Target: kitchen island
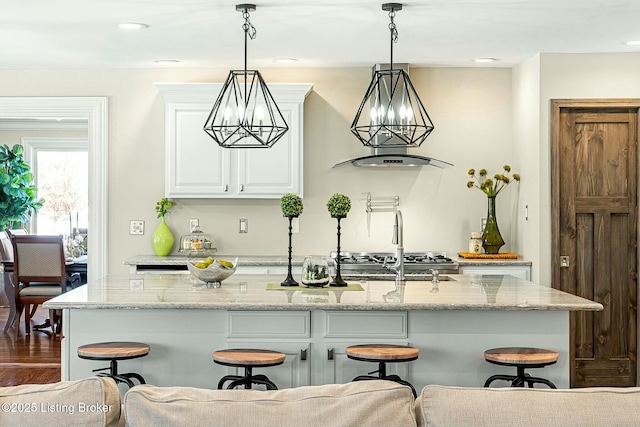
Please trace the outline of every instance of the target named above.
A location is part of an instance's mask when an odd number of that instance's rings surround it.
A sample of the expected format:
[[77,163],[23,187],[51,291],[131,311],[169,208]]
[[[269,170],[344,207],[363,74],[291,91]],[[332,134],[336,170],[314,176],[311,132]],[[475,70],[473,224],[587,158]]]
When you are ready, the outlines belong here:
[[[111,276],[90,283],[46,302],[44,308],[63,309],[62,377],[66,380],[89,376],[100,363],[79,359],[76,354],[77,347],[91,342],[124,340],[145,342],[151,346],[151,353],[144,358],[120,362],[122,372],[130,370],[141,373],[149,383],[161,386],[179,385],[212,388],[229,369],[213,363],[211,355],[217,348],[252,347],[278,350],[288,354],[284,365],[268,369],[268,375],[280,388],[349,381],[355,376],[375,370],[377,365],[347,359],[344,349],[349,345],[373,342],[411,345],[420,348],[420,359],[409,363],[390,364],[390,370],[411,381],[418,390],[428,384],[481,386],[489,375],[513,369],[489,364],[483,358],[484,349],[505,346],[529,346],[553,349],[560,353],[559,363],[536,371],[536,375],[550,379],[561,389],[569,386],[569,311],[602,311],[600,304],[508,275],[451,275],[438,283],[415,281],[398,284],[392,281],[350,282],[356,290],[333,288],[283,288],[277,285],[285,278],[280,275],[234,275],[217,288],[211,288],[189,275],[137,275]],[[267,284],[275,284],[275,290],[267,290]]]

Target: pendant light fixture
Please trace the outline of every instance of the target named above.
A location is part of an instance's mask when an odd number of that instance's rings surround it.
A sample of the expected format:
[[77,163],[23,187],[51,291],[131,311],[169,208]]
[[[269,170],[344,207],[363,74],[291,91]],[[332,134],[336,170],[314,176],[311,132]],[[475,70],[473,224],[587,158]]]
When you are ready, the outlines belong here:
[[402,10],[402,3],[386,3],[382,5],[382,10],[387,11],[390,19],[389,30],[390,28],[391,50],[389,69],[375,69],[373,78],[368,88],[351,127],[351,131],[365,146],[380,147],[397,147],[420,146],[432,131],[434,127],[428,114],[419,98],[407,72],[403,69],[394,69],[393,58],[393,47],[399,38],[394,19],[397,11]]
[[204,129],[221,147],[230,148],[267,148],[273,146],[289,129],[282,115],[259,71],[255,70],[247,70],[247,43],[249,38],[253,40],[256,36],[256,30],[249,20],[249,12],[256,11],[256,4],[238,4],[235,9],[241,12],[245,21],[243,25],[244,37],[244,70],[231,70],[205,124]]

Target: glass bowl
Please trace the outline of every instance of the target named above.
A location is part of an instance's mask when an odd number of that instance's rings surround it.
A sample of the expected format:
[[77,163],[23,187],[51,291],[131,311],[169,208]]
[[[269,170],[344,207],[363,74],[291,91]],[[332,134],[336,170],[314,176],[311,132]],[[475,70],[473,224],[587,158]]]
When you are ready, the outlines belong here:
[[[209,258],[207,259],[212,261],[204,269],[203,267],[207,262],[199,262],[189,261],[187,265],[189,272],[198,279],[206,283],[210,286],[217,287],[221,286],[221,282],[231,276],[236,270],[238,262],[238,258],[237,257],[233,259],[215,258],[217,259]],[[233,266],[223,265],[226,263],[231,263]]]

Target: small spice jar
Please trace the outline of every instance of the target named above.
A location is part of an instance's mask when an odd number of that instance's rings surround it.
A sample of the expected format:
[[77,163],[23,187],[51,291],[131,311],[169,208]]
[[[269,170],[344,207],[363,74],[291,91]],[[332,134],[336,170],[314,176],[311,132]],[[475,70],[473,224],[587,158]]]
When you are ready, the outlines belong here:
[[469,241],[469,252],[478,254],[482,252],[482,233],[480,232],[472,232]]

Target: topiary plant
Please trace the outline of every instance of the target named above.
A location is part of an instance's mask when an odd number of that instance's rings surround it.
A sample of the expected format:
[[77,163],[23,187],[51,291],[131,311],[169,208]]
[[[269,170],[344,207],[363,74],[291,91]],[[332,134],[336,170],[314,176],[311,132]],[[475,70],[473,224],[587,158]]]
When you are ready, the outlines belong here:
[[298,196],[291,193],[283,195],[281,199],[280,206],[284,217],[298,217],[303,211],[303,204],[302,199]]
[[328,200],[326,205],[329,212],[332,217],[346,217],[351,207],[351,203],[350,198],[342,194],[336,193]]

